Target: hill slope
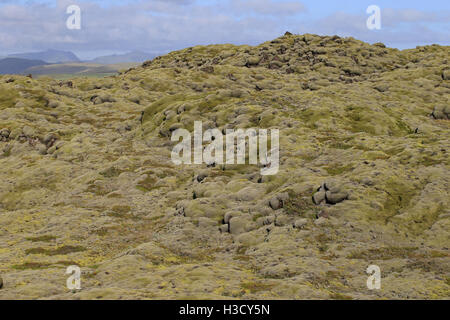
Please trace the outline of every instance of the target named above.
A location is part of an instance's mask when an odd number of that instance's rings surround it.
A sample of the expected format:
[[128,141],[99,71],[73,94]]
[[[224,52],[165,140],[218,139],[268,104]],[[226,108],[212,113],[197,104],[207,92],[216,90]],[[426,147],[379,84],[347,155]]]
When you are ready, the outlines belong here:
[[38,52],[22,53],[9,55],[9,57],[25,59],[36,60],[42,60],[48,63],[55,63],[72,62],[76,62],[80,61],[78,57],[73,53],[65,51],[55,50],[45,50],[47,51]]
[[[0,298],[139,299],[172,298],[309,299],[447,298],[450,294],[450,265],[449,156],[449,117],[450,77],[448,63],[450,47],[430,46],[401,51],[346,38],[289,34],[258,46],[213,45],[189,48],[160,57],[119,75],[101,79],[73,79],[69,81],[36,80],[18,76],[0,77],[0,273],[5,283]],[[171,160],[171,132],[180,127],[192,131],[195,121],[202,121],[204,128],[232,129],[236,128],[280,129],[280,170],[275,176],[262,176],[258,165],[175,165]],[[73,293],[66,289],[65,266],[75,264],[82,268],[82,291]],[[368,265],[379,265],[382,277],[382,290],[369,291],[366,285]]]
[[6,58],[0,60],[0,74],[22,74],[26,73],[27,69],[31,67],[45,65],[47,63],[41,60],[33,60],[14,58]]
[[147,60],[153,59],[156,55],[143,52],[133,51],[135,52],[130,52],[125,54],[113,55],[98,57],[88,62],[94,63],[105,64],[112,64],[132,62],[137,62],[141,63]]
[[41,76],[62,77],[64,78],[68,76],[74,77],[77,76],[95,76],[100,77],[117,74],[119,71],[138,65],[137,63],[125,63],[104,65],[100,64],[88,63],[82,63],[67,63],[51,64],[40,66],[31,67],[26,70],[26,73],[32,74],[34,76]]

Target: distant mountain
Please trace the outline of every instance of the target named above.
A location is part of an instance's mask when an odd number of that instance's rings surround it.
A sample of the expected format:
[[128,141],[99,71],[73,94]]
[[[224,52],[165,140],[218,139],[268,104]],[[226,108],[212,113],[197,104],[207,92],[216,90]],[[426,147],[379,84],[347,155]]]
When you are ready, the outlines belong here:
[[22,74],[26,73],[26,70],[31,67],[36,66],[46,65],[47,63],[45,61],[39,60],[32,60],[17,58],[7,58],[0,60],[0,74]]
[[73,53],[69,51],[48,50],[46,51],[38,52],[22,53],[9,55],[8,57],[15,58],[27,59],[32,60],[40,60],[44,61],[48,63],[53,63],[76,62],[80,62],[79,58]]
[[139,63],[132,63],[110,64],[106,65],[102,64],[76,62],[74,63],[65,63],[41,65],[28,68],[25,72],[25,74],[31,74],[38,77],[41,76],[49,76],[58,78],[62,77],[66,77],[70,75],[73,77],[80,76],[96,76],[98,77],[111,75],[116,74],[121,70],[125,70],[139,65]]
[[113,64],[131,62],[141,63],[145,61],[150,60],[156,57],[158,55],[154,54],[146,53],[144,52],[135,51],[124,54],[118,55],[114,55],[102,56],[94,59],[88,62],[103,64]]

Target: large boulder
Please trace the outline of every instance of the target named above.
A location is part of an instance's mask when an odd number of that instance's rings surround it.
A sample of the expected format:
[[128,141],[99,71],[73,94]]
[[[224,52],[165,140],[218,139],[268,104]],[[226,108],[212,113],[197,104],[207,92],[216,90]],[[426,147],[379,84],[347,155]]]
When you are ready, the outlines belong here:
[[282,193],[281,193],[275,196],[269,200],[269,205],[273,210],[277,210],[283,208],[285,203],[289,198],[289,194],[286,192]]
[[229,232],[234,235],[238,235],[243,233],[247,231],[246,230],[245,228],[247,224],[247,220],[242,217],[234,217],[230,219],[229,224]]
[[320,189],[320,190],[313,194],[313,200],[314,204],[318,205],[325,201],[325,191]]
[[349,193],[343,189],[340,182],[333,179],[331,179],[326,181],[318,188],[317,192],[313,194],[312,199],[314,204],[318,205],[325,201],[327,204],[331,204],[333,205],[341,202],[348,199]]
[[435,107],[431,115],[434,119],[441,120],[446,120],[450,119],[450,106],[439,105]]
[[334,193],[330,191],[327,191],[325,195],[326,201],[327,203],[332,204],[336,204],[348,199],[348,193],[346,192],[342,192]]

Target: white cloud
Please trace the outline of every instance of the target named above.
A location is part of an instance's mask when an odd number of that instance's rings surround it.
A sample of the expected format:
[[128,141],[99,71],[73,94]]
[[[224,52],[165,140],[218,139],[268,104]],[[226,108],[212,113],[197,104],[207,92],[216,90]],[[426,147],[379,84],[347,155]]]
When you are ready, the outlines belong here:
[[305,6],[299,1],[285,1],[263,0],[232,0],[231,5],[235,11],[245,14],[254,13],[263,15],[278,16],[286,16],[295,15],[302,12],[306,10]]
[[[366,22],[368,15],[358,15],[341,12],[337,12],[327,17],[314,22],[306,27],[307,32],[331,35],[336,34],[343,36],[352,36],[360,40],[371,42],[382,42],[390,46],[394,46],[402,48],[434,43],[450,44],[450,34],[448,30],[450,20],[445,18],[449,14],[444,12],[442,13],[422,12],[414,10],[400,10],[384,9],[381,16],[382,22],[382,28],[378,31],[369,30],[366,26]],[[448,28],[432,28],[426,25],[425,22],[441,23],[445,23]]]
[[[349,35],[370,42],[381,41],[391,45],[405,46],[411,44],[439,42],[449,44],[449,19],[444,20],[448,13],[429,13],[411,10],[403,11],[385,9],[382,14],[382,30],[375,32],[366,29],[367,14],[355,15],[339,12],[322,19],[306,22],[296,16],[307,9],[298,1],[253,0],[232,0],[214,5],[208,5],[192,0],[146,0],[103,6],[91,1],[74,1],[81,7],[82,15],[81,30],[68,30],[65,25],[68,16],[65,11],[67,6],[75,2],[71,0],[57,0],[55,4],[30,3],[26,4],[4,4],[0,8],[0,53],[8,53],[33,50],[44,50],[50,48],[77,52],[114,51],[120,52],[136,50],[163,52],[199,44],[221,43],[254,44],[273,39],[288,30],[292,32]],[[428,26],[426,22],[441,23],[443,27],[437,30]]]

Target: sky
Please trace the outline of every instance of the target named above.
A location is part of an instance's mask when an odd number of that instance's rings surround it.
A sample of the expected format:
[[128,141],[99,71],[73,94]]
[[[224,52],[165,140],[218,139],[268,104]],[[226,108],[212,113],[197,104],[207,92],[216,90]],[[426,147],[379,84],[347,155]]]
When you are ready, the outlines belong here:
[[[0,0],[0,55],[15,53],[53,49],[71,51],[83,59],[90,59],[96,56],[133,51],[142,51],[159,54],[192,46],[222,43],[245,44],[255,45],[279,37],[286,31],[296,34],[311,33],[325,35],[351,36],[370,43],[382,42],[391,47],[402,49],[431,44],[450,45],[450,0],[398,0],[394,1],[380,0],[229,0],[78,0]],[[381,30],[368,30],[366,23],[370,15],[365,11],[371,4],[381,8]],[[67,29],[66,22],[70,15],[65,12],[70,5],[78,5],[81,11],[80,29]]]

